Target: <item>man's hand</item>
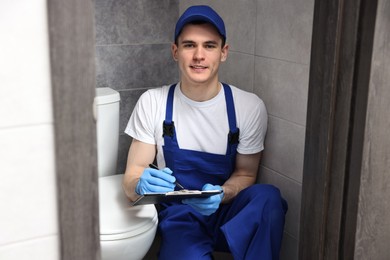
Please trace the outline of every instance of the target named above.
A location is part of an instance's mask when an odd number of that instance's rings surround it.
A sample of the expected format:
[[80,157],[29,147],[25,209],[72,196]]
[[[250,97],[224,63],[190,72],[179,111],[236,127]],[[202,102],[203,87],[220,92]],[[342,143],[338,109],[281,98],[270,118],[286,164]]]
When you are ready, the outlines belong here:
[[163,170],[159,170],[150,168],[145,168],[136,186],[135,191],[138,195],[142,195],[146,193],[155,192],[166,192],[173,191],[175,187],[174,183],[176,180],[174,176],[172,176],[172,171],[168,168],[164,168]]
[[[197,211],[203,215],[208,215],[206,216],[213,214],[219,207],[219,206],[224,196],[222,192],[221,194],[217,194],[206,198],[196,198],[184,199],[183,198],[182,203],[187,204],[194,208]],[[222,187],[218,185],[205,184],[202,189],[203,190],[222,190]]]

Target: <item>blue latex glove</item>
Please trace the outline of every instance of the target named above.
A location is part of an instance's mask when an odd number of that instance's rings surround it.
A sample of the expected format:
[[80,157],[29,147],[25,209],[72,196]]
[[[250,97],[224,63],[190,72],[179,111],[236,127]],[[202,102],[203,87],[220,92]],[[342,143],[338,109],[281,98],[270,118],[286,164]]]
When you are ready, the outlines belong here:
[[169,168],[165,168],[161,170],[154,169],[150,168],[145,168],[136,186],[135,191],[137,194],[142,195],[146,193],[155,192],[166,192],[173,191],[175,187],[174,183],[176,180],[174,176],[172,176],[172,172]]
[[[224,196],[222,192],[221,194],[217,194],[206,198],[196,198],[184,199],[183,198],[182,203],[187,204],[194,208],[197,211],[203,215],[207,215],[208,216],[212,214],[218,209],[221,202]],[[218,185],[206,184],[205,184],[202,189],[203,190],[222,190],[222,187]]]

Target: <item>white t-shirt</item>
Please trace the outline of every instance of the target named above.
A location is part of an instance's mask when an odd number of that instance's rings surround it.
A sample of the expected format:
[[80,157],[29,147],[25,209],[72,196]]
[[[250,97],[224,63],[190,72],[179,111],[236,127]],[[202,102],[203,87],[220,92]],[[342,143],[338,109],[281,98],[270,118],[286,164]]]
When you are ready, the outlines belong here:
[[[202,102],[197,102],[188,98],[181,92],[179,82],[175,88],[172,121],[174,121],[177,139],[180,148],[185,149],[217,154],[225,154],[227,147],[227,136],[229,132],[229,128],[225,97],[223,86],[215,98]],[[166,102],[169,88],[169,86],[164,86],[159,88],[151,89],[142,94],[136,105],[125,130],[125,133],[138,140],[150,144],[157,144],[157,161],[160,167],[165,167],[162,147],[164,143],[162,127],[165,119]],[[262,100],[254,94],[244,91],[231,85],[235,108],[237,126],[240,130],[239,141],[237,152],[241,154],[251,154],[259,152],[264,149],[264,140],[267,128],[267,113],[266,108]]]

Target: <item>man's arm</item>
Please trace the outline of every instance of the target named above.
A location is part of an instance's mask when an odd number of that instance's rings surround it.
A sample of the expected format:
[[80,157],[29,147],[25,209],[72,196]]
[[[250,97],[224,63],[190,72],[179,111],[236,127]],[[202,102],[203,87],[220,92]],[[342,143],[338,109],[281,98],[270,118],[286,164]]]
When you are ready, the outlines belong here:
[[224,192],[224,197],[221,203],[228,203],[242,190],[248,187],[256,182],[257,174],[262,152],[258,152],[260,153],[246,155],[237,153],[235,170],[232,174],[230,178],[224,183],[222,187]]
[[153,162],[156,154],[156,149],[155,145],[149,144],[133,139],[132,143],[129,150],[126,169],[124,176],[122,185],[125,192],[127,196],[131,201],[135,201],[139,196],[135,191],[136,186],[144,170],[149,164]]

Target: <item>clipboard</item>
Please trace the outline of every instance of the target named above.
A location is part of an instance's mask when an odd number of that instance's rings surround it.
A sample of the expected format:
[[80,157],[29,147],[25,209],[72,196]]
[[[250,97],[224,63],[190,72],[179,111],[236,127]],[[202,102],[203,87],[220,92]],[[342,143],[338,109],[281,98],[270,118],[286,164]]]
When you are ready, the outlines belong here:
[[174,191],[163,193],[146,193],[135,201],[132,205],[133,206],[148,204],[158,204],[164,202],[169,202],[180,201],[183,199],[190,198],[209,197],[213,195],[220,194],[222,193],[222,190],[207,190],[203,191],[197,190],[189,190],[183,189],[185,190]]

